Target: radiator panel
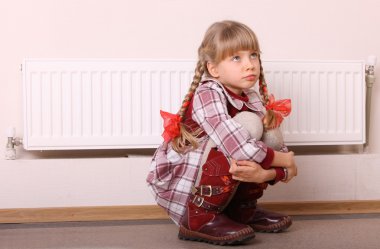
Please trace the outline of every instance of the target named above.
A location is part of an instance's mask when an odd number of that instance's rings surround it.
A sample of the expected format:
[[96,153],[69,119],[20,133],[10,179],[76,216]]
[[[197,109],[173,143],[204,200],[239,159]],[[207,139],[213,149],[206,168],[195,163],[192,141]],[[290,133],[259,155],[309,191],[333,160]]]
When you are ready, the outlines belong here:
[[[162,121],[159,113],[160,109],[175,113],[178,109],[192,79],[196,61],[124,60],[36,59],[26,59],[23,64],[24,106],[24,147],[28,150],[104,149],[131,148],[155,148],[162,142]],[[291,98],[293,109],[291,114],[281,126],[288,145],[360,144],[365,143],[365,103],[364,64],[360,61],[346,62],[276,61],[264,61],[264,69],[270,92],[274,93],[276,99]]]
[[284,62],[272,61],[264,64],[266,78],[270,85],[270,89],[277,99],[288,98],[292,99],[292,105],[293,109],[290,117],[285,120],[282,126],[284,137],[288,145],[328,145],[351,144],[363,144],[365,141],[365,97],[364,62],[316,62],[294,61]]

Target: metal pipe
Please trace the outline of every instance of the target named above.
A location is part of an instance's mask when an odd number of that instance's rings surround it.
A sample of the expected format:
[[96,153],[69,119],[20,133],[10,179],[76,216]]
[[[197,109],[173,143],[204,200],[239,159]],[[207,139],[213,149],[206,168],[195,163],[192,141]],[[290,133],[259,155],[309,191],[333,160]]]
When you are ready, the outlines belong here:
[[367,58],[365,74],[366,74],[365,78],[366,84],[366,140],[364,146],[365,147],[367,148],[369,144],[369,138],[370,118],[371,104],[372,88],[376,78],[375,77],[374,68],[376,64],[377,58],[376,56],[372,55]]

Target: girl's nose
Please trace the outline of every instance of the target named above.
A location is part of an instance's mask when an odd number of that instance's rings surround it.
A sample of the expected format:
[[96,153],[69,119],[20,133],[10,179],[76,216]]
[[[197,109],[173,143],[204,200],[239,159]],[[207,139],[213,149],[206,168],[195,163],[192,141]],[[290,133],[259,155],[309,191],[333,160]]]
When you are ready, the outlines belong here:
[[247,58],[245,65],[246,69],[249,70],[254,69],[255,64],[254,63],[252,60],[248,59]]

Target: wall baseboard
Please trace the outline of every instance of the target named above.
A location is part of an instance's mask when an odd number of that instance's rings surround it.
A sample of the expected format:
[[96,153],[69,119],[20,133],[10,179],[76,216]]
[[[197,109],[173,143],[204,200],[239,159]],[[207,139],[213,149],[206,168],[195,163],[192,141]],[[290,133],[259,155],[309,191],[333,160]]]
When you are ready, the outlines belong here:
[[[0,223],[27,223],[50,222],[85,221],[105,221],[136,220],[168,219],[167,215],[163,209],[154,205],[137,205],[133,206],[111,206],[89,207],[72,207],[50,208],[31,208],[9,209],[0,209]],[[338,214],[359,214],[380,213],[380,200],[370,200],[366,201],[328,201],[306,202],[264,202],[259,205],[265,208],[274,211],[286,213],[290,215],[315,215]]]

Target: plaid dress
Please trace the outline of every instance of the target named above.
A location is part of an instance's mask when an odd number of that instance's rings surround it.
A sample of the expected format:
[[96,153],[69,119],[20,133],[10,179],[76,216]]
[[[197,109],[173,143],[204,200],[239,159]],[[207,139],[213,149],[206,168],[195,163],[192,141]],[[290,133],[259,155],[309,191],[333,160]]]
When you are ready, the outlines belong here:
[[205,135],[199,139],[199,146],[196,150],[191,150],[183,154],[180,154],[173,150],[170,143],[163,143],[156,151],[151,162],[150,169],[147,179],[148,185],[154,196],[157,203],[167,211],[171,219],[178,225],[186,209],[187,201],[191,193],[191,189],[196,179],[205,147],[209,138],[215,142],[219,151],[223,152],[226,156],[239,160],[248,160],[260,163],[267,157],[267,146],[262,142],[250,137],[249,133],[238,123],[232,119],[228,112],[227,105],[229,104],[241,111],[244,105],[251,111],[263,118],[265,109],[257,93],[252,89],[243,92],[249,97],[247,102],[231,96],[221,83],[213,79],[206,79],[201,82],[193,96],[191,118],[204,130]]

